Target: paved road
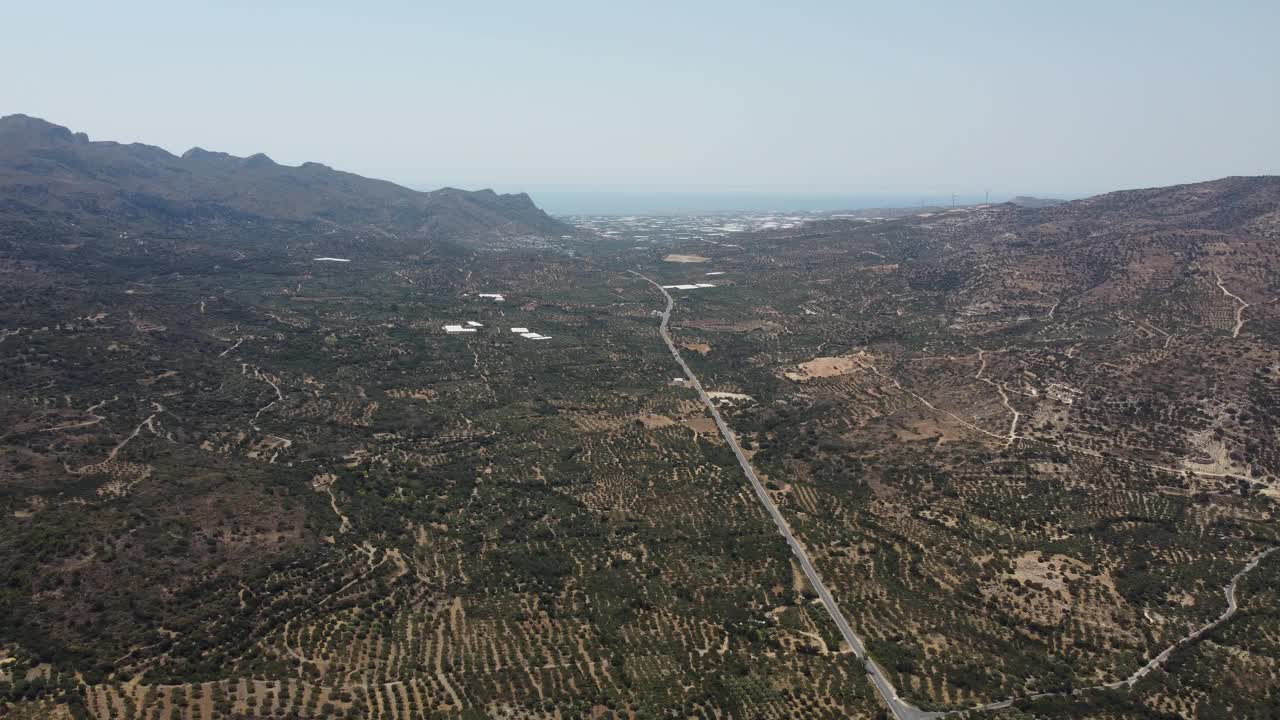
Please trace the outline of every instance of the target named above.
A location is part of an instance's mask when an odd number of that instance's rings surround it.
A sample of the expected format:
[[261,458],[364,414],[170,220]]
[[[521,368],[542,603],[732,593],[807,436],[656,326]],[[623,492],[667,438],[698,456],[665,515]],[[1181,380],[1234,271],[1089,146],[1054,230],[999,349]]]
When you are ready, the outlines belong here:
[[867,654],[863,642],[854,632],[842,614],[834,598],[823,583],[802,545],[796,540],[784,518],[758,477],[742,450],[734,434],[723,419],[716,405],[707,394],[696,376],[682,358],[671,337],[668,326],[675,300],[659,283],[648,277],[633,271],[631,272],[647,281],[660,291],[666,300],[660,326],[660,333],[676,361],[712,416],[721,434],[734,454],[761,503],[766,509],[791,549],[806,576],[847,643],[864,663],[869,676],[896,720],[924,720],[941,717],[943,713],[922,711],[900,699],[883,671]]
[[666,300],[660,326],[660,334],[676,361],[712,416],[721,434],[732,450],[758,498],[774,521],[846,642],[864,663],[870,678],[896,720],[924,720],[951,715],[964,715],[1005,708],[1020,700],[1031,700],[1057,696],[1077,695],[1091,690],[1129,687],[1165,662],[1177,650],[1200,639],[1204,634],[1230,619],[1238,610],[1236,591],[1240,580],[1280,547],[1271,547],[1254,556],[1232,579],[1224,591],[1229,607],[1217,618],[1174,643],[1128,677],[1119,681],[1067,691],[1039,693],[949,712],[931,712],[921,710],[900,699],[881,668],[867,654],[863,643],[850,627],[832,596],[823,583],[802,545],[796,540],[784,518],[759,479],[727,424],[695,375],[682,358],[671,337],[668,326],[674,303],[672,296],[656,281],[635,271],[631,272],[656,287]]

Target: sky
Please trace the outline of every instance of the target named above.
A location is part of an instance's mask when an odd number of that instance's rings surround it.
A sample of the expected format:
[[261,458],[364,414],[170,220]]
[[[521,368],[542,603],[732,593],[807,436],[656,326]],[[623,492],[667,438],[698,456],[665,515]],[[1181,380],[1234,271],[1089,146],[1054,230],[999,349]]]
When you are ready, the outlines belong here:
[[194,145],[244,156],[262,151],[285,165],[313,161],[418,187],[812,190],[893,194],[919,192],[1080,194],[1253,174],[1280,174],[1280,2],[1089,1],[1053,2],[776,2],[730,1],[448,2],[183,2],[0,2],[0,66],[7,68],[0,92],[0,114],[26,112],[101,139],[146,142],[179,153]]

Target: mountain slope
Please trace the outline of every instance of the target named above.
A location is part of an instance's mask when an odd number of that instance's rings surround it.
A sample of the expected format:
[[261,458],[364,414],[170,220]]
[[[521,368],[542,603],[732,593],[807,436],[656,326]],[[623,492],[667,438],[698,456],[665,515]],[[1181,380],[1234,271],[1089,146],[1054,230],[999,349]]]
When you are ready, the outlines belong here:
[[[1057,695],[1016,702],[1019,716],[1047,718],[1266,717],[1269,708],[1251,698],[1277,698],[1277,648],[1254,639],[1275,632],[1275,616],[1243,614],[1201,633],[1226,608],[1225,593],[1243,608],[1274,606],[1276,561],[1251,562],[1280,542],[1274,522],[1280,503],[1280,256],[1276,251],[1280,177],[1231,177],[1192,185],[1122,191],[1039,209],[990,204],[878,221],[837,221],[654,249],[646,263],[625,260],[675,292],[669,333],[707,389],[735,398],[719,412],[752,455],[751,462],[848,621],[905,700],[928,710],[967,708],[1046,692]],[[1098,698],[1082,689],[1130,677],[1155,656],[1159,669]],[[1250,568],[1262,570],[1236,598],[1232,578]],[[697,264],[665,262],[666,256],[694,254]]]
[[[1249,303],[1245,318],[1253,329],[1272,327],[1276,320],[1277,273],[1276,244],[1280,234],[1280,177],[1231,177],[1187,185],[1119,191],[1046,207],[1030,208],[1011,203],[918,214],[879,225],[855,221],[829,221],[796,238],[779,232],[735,239],[756,252],[823,253],[821,263],[829,264],[831,253],[850,253],[864,263],[879,263],[881,283],[893,279],[913,291],[934,293],[956,323],[977,329],[1017,328],[1028,318],[1054,311],[1054,318],[1088,322],[1141,308],[1149,321],[1169,331],[1188,325],[1234,331],[1239,303]],[[1241,301],[1222,291],[1223,285]]]
[[0,203],[11,209],[116,227],[143,223],[163,227],[208,221],[318,223],[354,231],[371,229],[412,249],[423,242],[445,240],[475,246],[523,236],[560,236],[573,230],[545,214],[525,194],[499,195],[489,190],[474,192],[450,189],[424,193],[309,162],[297,167],[281,166],[262,153],[245,158],[193,148],[179,157],[153,146],[89,140],[87,136],[24,114],[0,118]]

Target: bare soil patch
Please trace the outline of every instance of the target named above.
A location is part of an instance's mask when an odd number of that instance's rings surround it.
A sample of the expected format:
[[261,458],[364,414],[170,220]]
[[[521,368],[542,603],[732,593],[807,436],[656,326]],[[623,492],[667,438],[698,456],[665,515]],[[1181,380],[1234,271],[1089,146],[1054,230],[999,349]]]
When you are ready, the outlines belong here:
[[649,429],[660,428],[674,425],[675,421],[668,417],[662,415],[652,414],[640,414],[635,417],[645,428]]
[[749,395],[735,392],[721,391],[706,391],[708,397],[719,400],[738,401],[751,401],[754,399]]
[[924,418],[907,423],[902,427],[893,430],[897,439],[903,442],[935,439],[941,443],[962,439],[965,435],[958,425],[954,423],[948,423],[936,418]]
[[712,319],[708,320],[689,321],[680,323],[678,327],[690,328],[707,331],[728,332],[750,332],[758,330],[779,331],[783,329],[782,325],[771,321],[763,320],[729,321]]
[[718,433],[718,429],[715,424],[713,419],[705,415],[693,417],[684,420],[685,424],[697,433],[704,435],[714,435]]
[[798,365],[798,370],[784,372],[785,377],[794,381],[803,382],[813,379],[839,376],[852,372],[862,366],[855,357],[819,357]]
[[688,254],[669,254],[663,258],[667,262],[686,263],[698,263],[707,261],[709,258],[701,256]]
[[1032,581],[1052,592],[1066,591],[1066,581],[1079,579],[1088,568],[1083,563],[1068,556],[1057,554],[1043,558],[1039,552],[1027,552],[1015,559],[1015,568],[1013,577],[1022,582]]

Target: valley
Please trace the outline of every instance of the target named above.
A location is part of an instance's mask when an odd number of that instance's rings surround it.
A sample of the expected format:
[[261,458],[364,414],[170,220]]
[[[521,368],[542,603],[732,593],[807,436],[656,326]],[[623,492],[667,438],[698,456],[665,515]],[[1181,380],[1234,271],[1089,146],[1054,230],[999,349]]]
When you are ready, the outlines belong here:
[[[466,718],[1265,717],[1280,689],[1275,510],[1280,491],[1279,181],[1264,176],[1114,193],[1062,204],[996,204],[857,217],[733,218],[570,225],[511,195],[415,192],[247,158],[178,156],[86,140],[21,118],[1,131],[0,317],[0,700],[8,717],[177,718],[297,717]],[[344,213],[310,211],[293,195],[297,176],[340,198]],[[247,194],[209,196],[201,172]],[[153,177],[194,173],[178,191]]]

